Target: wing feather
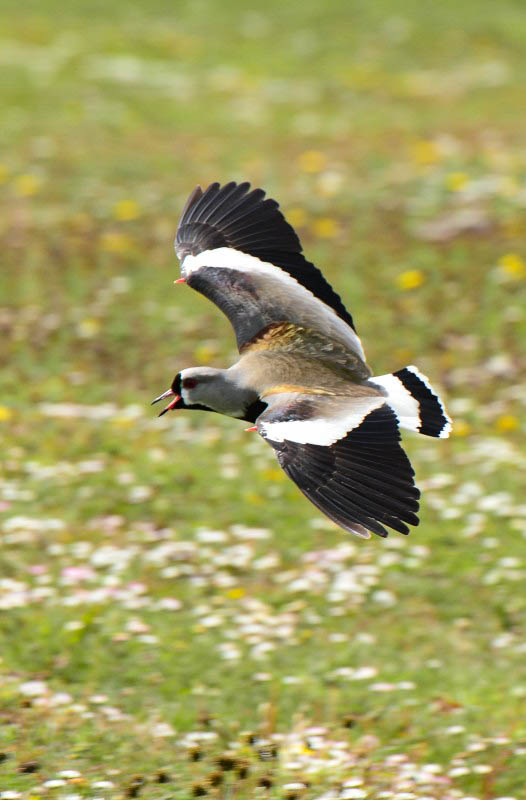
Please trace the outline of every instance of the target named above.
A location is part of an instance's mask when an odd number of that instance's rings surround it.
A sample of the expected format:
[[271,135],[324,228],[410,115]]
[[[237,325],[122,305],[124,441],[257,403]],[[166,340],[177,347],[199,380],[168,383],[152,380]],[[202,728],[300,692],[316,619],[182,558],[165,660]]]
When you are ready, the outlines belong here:
[[[352,413],[353,398],[336,398],[298,394],[294,396],[273,395],[267,398],[269,405],[257,421],[259,431],[275,451],[280,465],[314,505],[343,528],[355,532],[357,524],[380,536],[387,536],[386,526],[404,534],[410,533],[408,525],[418,526],[419,492],[414,483],[414,471],[401,445],[397,417],[387,404],[375,405],[372,398],[369,411],[361,398],[360,413]],[[346,420],[353,420],[354,427],[345,426]],[[298,440],[287,438],[286,430]],[[342,413],[342,406],[347,406],[347,416]],[[339,437],[334,441],[333,434],[339,431]],[[320,442],[327,435],[327,445]],[[278,430],[281,434],[272,438]]]
[[[198,188],[189,198],[178,227],[175,247],[182,264],[181,270],[189,285],[209,298],[226,314],[234,328],[240,350],[246,343],[248,329],[253,340],[265,325],[286,322],[313,327],[336,341],[343,343],[364,362],[365,357],[350,314],[345,308],[340,298],[316,267],[304,257],[298,236],[281,212],[277,201],[266,198],[262,189],[250,190],[250,184],[232,182],[222,186],[214,182],[204,191]],[[248,313],[253,318],[247,321]]]

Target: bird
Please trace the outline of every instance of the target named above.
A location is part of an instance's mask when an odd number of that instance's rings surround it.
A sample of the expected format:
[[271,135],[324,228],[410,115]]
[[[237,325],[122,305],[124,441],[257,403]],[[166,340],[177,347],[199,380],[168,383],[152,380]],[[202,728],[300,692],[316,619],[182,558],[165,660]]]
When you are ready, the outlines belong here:
[[174,282],[188,285],[218,306],[232,324],[240,358],[226,370],[206,366],[186,368],[177,373],[169,389],[153,401],[170,400],[159,416],[177,409],[205,410],[244,420],[273,448],[280,466],[305,496],[324,514],[344,530],[368,540],[372,533],[385,538],[389,528],[406,535],[418,522],[420,492],[414,482],[415,473],[401,443],[400,428],[445,439],[453,426],[441,400],[426,377],[413,364],[386,375],[374,376],[367,361],[351,315],[319,269],[305,257],[298,235],[282,214],[279,204],[248,182],[213,182],[204,191],[199,185],[187,200],[176,233],[175,250],[181,266],[181,277]]

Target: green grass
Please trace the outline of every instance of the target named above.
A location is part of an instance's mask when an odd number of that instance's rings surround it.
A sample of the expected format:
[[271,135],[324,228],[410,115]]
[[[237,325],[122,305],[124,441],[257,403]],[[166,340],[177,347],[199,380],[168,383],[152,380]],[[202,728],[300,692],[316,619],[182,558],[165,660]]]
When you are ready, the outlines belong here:
[[[525,568],[525,285],[526,118],[522,112],[526,61],[526,10],[522,2],[342,2],[270,2],[252,9],[239,2],[3,2],[0,19],[1,103],[0,437],[1,443],[0,695],[5,757],[0,757],[0,797],[182,799],[204,792],[219,798],[477,798],[522,797],[526,751]],[[201,363],[225,366],[236,358],[232,331],[216,309],[187,288],[171,285],[178,274],[172,243],[179,213],[194,184],[247,178],[277,198],[298,228],[307,253],[322,268],[351,309],[371,364],[377,375],[416,362],[444,391],[456,423],[456,435],[446,442],[405,437],[423,494],[421,525],[410,536],[358,542],[325,521],[280,472],[268,447],[232,420],[191,413],[158,418],[149,405],[181,368]],[[226,771],[214,761],[226,751],[235,753],[236,770]]]

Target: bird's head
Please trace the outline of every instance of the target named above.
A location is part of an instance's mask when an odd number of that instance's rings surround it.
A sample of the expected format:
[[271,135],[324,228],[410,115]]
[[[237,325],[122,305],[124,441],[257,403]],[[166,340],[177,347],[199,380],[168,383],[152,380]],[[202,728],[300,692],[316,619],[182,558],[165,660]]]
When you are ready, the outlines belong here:
[[[152,402],[155,403],[164,399],[169,399],[168,405],[161,412],[160,416],[170,410],[185,409],[212,411],[237,418],[251,421],[258,399],[257,394],[239,385],[227,370],[216,369],[208,367],[195,367],[182,370],[176,375],[169,389]],[[266,404],[261,404],[263,409]]]

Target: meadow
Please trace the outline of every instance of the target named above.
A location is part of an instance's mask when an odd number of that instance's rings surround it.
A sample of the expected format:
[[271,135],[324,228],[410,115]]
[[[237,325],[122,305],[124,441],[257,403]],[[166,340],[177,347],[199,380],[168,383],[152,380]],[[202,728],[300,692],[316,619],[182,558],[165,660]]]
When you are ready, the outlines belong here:
[[[3,0],[0,12],[0,249],[0,538],[0,799],[9,800],[260,798],[295,800],[518,800],[526,796],[526,499],[526,146],[526,8],[522,0],[445,2],[333,0],[246,5],[236,0],[73,2]],[[420,526],[409,535],[358,541],[318,514],[281,472],[269,447],[240,422],[198,412],[158,415],[149,405],[181,368],[198,364],[225,366],[237,357],[232,331],[217,309],[187,287],[172,285],[180,273],[172,246],[179,213],[195,184],[248,179],[279,200],[311,259],[321,267],[352,313],[372,368],[378,375],[415,362],[442,391],[455,424],[450,440],[404,436],[423,494]]]

